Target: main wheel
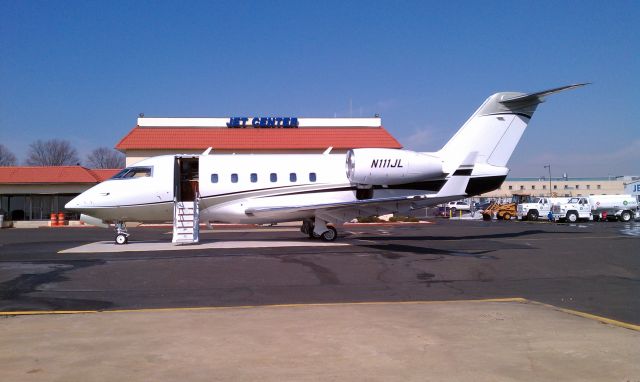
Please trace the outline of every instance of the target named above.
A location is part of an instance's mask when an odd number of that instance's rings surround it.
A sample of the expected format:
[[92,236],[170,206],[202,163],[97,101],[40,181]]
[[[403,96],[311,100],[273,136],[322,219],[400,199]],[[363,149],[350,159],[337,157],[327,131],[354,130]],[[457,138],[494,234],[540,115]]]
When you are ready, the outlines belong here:
[[117,234],[115,238],[115,243],[118,245],[128,244],[128,239],[127,235],[123,234]]
[[631,219],[631,213],[628,211],[623,211],[620,216],[619,219],[623,222],[629,222]]
[[483,216],[483,220],[486,221],[490,221],[491,219],[491,215],[488,213],[483,213],[482,216]]
[[503,219],[506,220],[511,220],[511,214],[509,212],[505,212],[503,215]]
[[527,220],[534,221],[532,220],[537,220],[539,217],[538,212],[536,211],[529,211],[527,215]]
[[568,212],[566,216],[566,220],[571,223],[574,223],[578,221],[578,214],[575,212]]
[[324,232],[320,237],[322,241],[329,242],[335,241],[337,238],[337,231],[334,227],[328,226],[328,231]]

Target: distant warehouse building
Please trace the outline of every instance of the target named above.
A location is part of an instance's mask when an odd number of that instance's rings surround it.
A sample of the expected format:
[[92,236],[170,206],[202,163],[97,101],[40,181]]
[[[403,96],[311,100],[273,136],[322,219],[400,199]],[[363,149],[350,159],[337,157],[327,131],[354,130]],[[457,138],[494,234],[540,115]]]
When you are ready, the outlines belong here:
[[332,153],[346,153],[349,149],[370,147],[385,148],[401,148],[402,146],[382,125],[380,118],[310,118],[278,117],[232,117],[230,118],[138,118],[136,126],[116,145],[117,149],[125,154],[127,166],[149,157],[168,154],[200,154],[209,147],[213,148],[212,154],[229,154],[306,153],[321,153],[329,147],[333,147]]
[[635,177],[628,177],[620,176],[618,177],[571,178],[552,178],[551,181],[547,178],[507,178],[499,189],[481,195],[481,197],[494,198],[511,198],[513,194],[537,196],[553,196],[562,197],[581,196],[593,194],[604,194],[608,195],[625,194],[625,182]]

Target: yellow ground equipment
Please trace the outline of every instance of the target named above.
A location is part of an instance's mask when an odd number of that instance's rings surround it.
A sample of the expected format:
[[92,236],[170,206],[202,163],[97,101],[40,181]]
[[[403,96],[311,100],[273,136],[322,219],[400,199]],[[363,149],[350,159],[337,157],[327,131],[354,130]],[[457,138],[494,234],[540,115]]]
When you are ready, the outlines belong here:
[[493,202],[482,212],[483,220],[490,220],[494,217],[499,220],[509,220],[515,216],[516,217],[517,205],[526,201],[531,197],[527,194],[513,194],[511,202],[507,203],[503,203]]

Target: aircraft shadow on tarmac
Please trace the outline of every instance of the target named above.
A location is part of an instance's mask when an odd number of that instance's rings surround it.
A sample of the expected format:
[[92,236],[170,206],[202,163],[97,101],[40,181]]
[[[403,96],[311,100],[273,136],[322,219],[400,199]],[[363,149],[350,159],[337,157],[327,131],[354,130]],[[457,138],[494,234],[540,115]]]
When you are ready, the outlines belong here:
[[481,235],[455,236],[374,236],[358,236],[357,239],[381,241],[420,241],[424,240],[435,241],[447,241],[458,240],[462,241],[466,240],[489,239],[493,239],[516,238],[539,234],[569,234],[574,235],[587,233],[585,232],[577,232],[573,231],[569,232],[553,232],[541,230],[525,230],[525,231],[506,233],[501,233]]
[[[458,250],[449,250],[432,248],[409,245],[397,244],[383,244],[379,245],[371,244],[359,244],[358,246],[384,251],[381,255],[386,258],[391,259],[395,259],[405,257],[399,253],[423,255],[452,256],[455,257],[471,257],[479,259],[484,259],[495,260],[499,258],[488,254],[496,250],[484,250],[467,252]],[[432,260],[439,260],[437,258]]]

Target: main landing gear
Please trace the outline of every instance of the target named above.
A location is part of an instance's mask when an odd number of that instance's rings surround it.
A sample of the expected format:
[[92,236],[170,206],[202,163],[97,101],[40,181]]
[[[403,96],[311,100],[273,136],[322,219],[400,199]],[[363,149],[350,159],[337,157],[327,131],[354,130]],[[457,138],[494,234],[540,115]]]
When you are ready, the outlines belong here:
[[128,238],[130,235],[127,231],[126,227],[124,222],[118,220],[115,224],[116,231],[115,242],[118,245],[123,245],[128,243]]
[[315,222],[310,219],[305,219],[301,227],[301,232],[309,236],[310,239],[315,239],[320,238],[322,241],[329,242],[335,241],[337,238],[337,230],[332,226],[327,226],[325,221],[317,218],[316,217]]

